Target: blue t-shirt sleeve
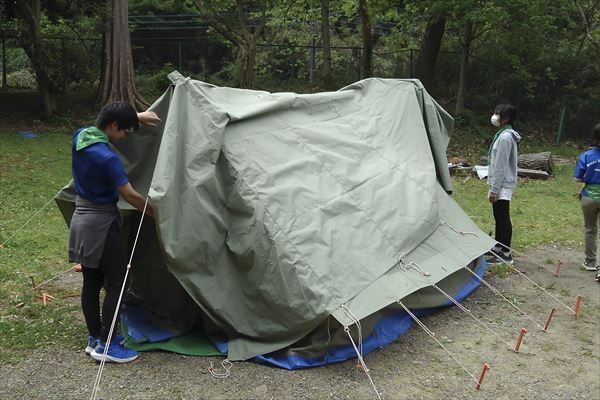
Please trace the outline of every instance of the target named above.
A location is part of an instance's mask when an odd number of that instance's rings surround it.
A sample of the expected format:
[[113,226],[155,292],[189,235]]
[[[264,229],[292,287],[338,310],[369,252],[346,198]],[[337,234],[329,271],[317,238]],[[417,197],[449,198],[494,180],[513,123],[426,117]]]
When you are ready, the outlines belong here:
[[577,162],[574,174],[574,177],[578,179],[583,179],[586,169],[585,153],[581,154]]
[[119,187],[128,183],[129,181],[121,162],[119,158],[115,155],[107,160],[106,167],[108,178],[111,183],[115,189]]

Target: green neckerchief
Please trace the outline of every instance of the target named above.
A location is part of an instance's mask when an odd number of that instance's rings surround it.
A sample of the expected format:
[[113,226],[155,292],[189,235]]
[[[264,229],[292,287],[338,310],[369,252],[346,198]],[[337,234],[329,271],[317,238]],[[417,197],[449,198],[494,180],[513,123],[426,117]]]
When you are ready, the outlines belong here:
[[508,129],[512,129],[512,126],[508,124],[502,127],[497,131],[489,148],[488,155],[488,165],[492,164],[491,163],[491,159],[492,149],[494,145],[501,133]]
[[76,151],[78,151],[96,143],[109,143],[109,139],[107,135],[102,131],[95,126],[91,126],[82,130],[78,135],[76,146]]
[[588,196],[597,203],[600,203],[600,184],[587,184],[583,187],[587,192]]

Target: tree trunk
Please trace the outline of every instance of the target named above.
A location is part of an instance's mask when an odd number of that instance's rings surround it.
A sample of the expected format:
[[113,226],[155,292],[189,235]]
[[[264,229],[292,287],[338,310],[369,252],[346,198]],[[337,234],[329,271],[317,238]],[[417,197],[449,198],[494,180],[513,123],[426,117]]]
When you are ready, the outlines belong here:
[[555,164],[554,166],[554,160],[552,156],[551,152],[544,152],[540,153],[534,153],[518,155],[518,168],[537,170],[545,171],[552,175]]
[[455,112],[455,116],[461,115],[465,109],[465,100],[467,84],[467,76],[469,61],[470,48],[473,37],[473,24],[471,20],[467,19],[464,26],[463,33],[463,41],[461,47],[461,64],[459,78],[457,98]]
[[416,74],[417,78],[420,79],[425,88],[431,91],[433,89],[435,73],[435,69],[440,48],[445,28],[445,17],[442,16],[428,22],[425,31],[417,59]]
[[361,23],[363,51],[362,57],[363,67],[363,78],[373,77],[372,62],[373,45],[372,36],[372,32],[369,14],[368,11],[367,0],[358,0],[357,8]]
[[241,43],[238,47],[237,66],[236,71],[238,88],[252,88],[254,85],[254,80],[256,52],[257,50],[255,40],[250,40],[249,43]]
[[104,51],[102,73],[99,91],[100,101],[104,104],[116,101],[126,102],[139,109],[145,109],[149,104],[138,92],[135,85],[134,72],[128,21],[128,0],[106,0],[109,8],[109,14],[104,35]]
[[332,84],[331,59],[330,34],[329,25],[329,0],[321,0],[321,32],[323,51],[323,64],[322,69],[323,79],[323,83],[326,88],[331,88]]
[[52,81],[45,68],[45,62],[44,48],[41,36],[41,7],[40,0],[28,0],[19,2],[19,10],[28,29],[29,40],[23,47],[30,61],[35,74],[38,87],[40,101],[44,116],[52,116],[56,111],[56,95],[58,91],[57,85]]

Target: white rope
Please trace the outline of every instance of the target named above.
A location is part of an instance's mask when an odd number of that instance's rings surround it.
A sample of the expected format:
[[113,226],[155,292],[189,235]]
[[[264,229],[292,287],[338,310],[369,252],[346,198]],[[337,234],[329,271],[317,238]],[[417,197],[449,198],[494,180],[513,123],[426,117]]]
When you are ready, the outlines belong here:
[[348,317],[352,320],[354,324],[356,324],[358,332],[358,337],[360,353],[361,357],[363,354],[363,348],[362,331],[362,327],[360,322],[347,307],[344,303],[340,307]]
[[422,269],[422,267],[418,264],[414,262],[405,263],[405,255],[406,254],[402,253],[399,258],[399,260],[397,264],[396,265],[400,270],[405,272],[409,270],[409,269],[413,269],[424,276],[428,278],[432,274]]
[[448,227],[453,231],[460,236],[471,235],[478,237],[480,236],[477,233],[468,231],[461,231],[457,229],[446,221],[444,220],[440,220],[440,225],[444,225]]
[[[519,270],[498,254],[492,250],[491,253],[509,267],[525,278],[532,283],[539,289],[552,298],[560,304],[569,310],[573,313],[575,311],[559,299],[550,293],[530,278],[524,274]],[[513,250],[508,247],[503,245],[503,246],[509,248],[512,252]],[[537,264],[540,266],[542,265]]]
[[381,400],[381,395],[374,383],[370,375],[370,371],[367,367],[364,361],[362,354],[362,349],[359,353],[359,351],[350,333],[349,327],[345,325],[344,330],[347,334],[348,335],[362,367],[370,382],[370,383],[374,390],[378,399]]
[[543,327],[526,313],[522,310],[516,305],[504,296],[495,288],[474,272],[469,269],[470,268],[465,267],[466,270],[474,276],[481,282],[506,301],[513,307],[535,324],[543,330]]
[[210,365],[208,369],[209,373],[215,378],[222,379],[229,377],[231,375],[230,370],[233,364],[227,359],[224,359],[221,363],[221,365],[225,372],[220,373],[215,371],[213,365],[212,361]]
[[475,319],[478,323],[484,327],[496,336],[508,346],[511,350],[513,349],[512,345],[501,337],[501,336],[485,323],[476,317],[472,312],[457,301],[451,296],[439,287],[434,284],[432,286],[442,293],[446,297],[460,309]]
[[48,202],[34,213],[27,221],[10,236],[3,242],[0,245],[0,247],[4,247],[14,236],[26,226],[28,225],[31,220],[32,220],[43,210],[53,201],[60,191],[58,191]]
[[479,383],[478,382],[477,378],[460,362],[456,356],[452,353],[436,338],[434,333],[425,326],[399,299],[397,302],[413,319],[429,336],[437,342],[439,346],[443,348],[458,365],[472,378],[475,383]]
[[144,206],[134,242],[129,261],[126,268],[126,272],[120,292],[110,329],[104,348],[103,356],[100,365],[96,378],[91,396],[91,400],[95,400],[96,398],[100,383],[110,344],[113,333],[115,327],[122,298],[125,289],[128,276],[134,254],[141,229],[148,202],[148,196],[146,198]]
[[39,284],[36,284],[34,288],[33,286],[33,290],[36,290],[43,285],[44,285],[56,279],[61,276],[74,270],[76,266],[73,266],[68,269],[62,272],[51,278],[46,280]]

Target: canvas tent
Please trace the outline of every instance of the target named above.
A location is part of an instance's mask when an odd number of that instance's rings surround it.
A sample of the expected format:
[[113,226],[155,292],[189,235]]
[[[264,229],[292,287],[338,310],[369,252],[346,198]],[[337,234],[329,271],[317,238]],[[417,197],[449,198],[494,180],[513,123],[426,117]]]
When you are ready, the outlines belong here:
[[[213,344],[231,360],[253,359],[286,368],[299,368],[343,360],[355,355],[347,333],[357,341],[359,320],[364,353],[390,342],[410,326],[411,320],[397,300],[420,315],[451,303],[432,284],[461,300],[479,284],[464,266],[481,275],[486,270],[482,255],[496,243],[482,232],[450,197],[451,187],[446,155],[453,119],[429,96],[418,80],[367,79],[333,92],[312,94],[276,93],[218,87],[171,73],[172,85],[152,107],[163,119],[161,126],[143,129],[117,145],[134,188],[149,197],[157,213],[154,220],[145,216],[132,263],[131,280],[124,316],[130,335],[161,342],[200,328]],[[75,194],[71,184],[56,197],[67,223],[72,213]],[[125,211],[131,246],[141,214]],[[119,205],[124,211],[132,209],[123,201]]]

